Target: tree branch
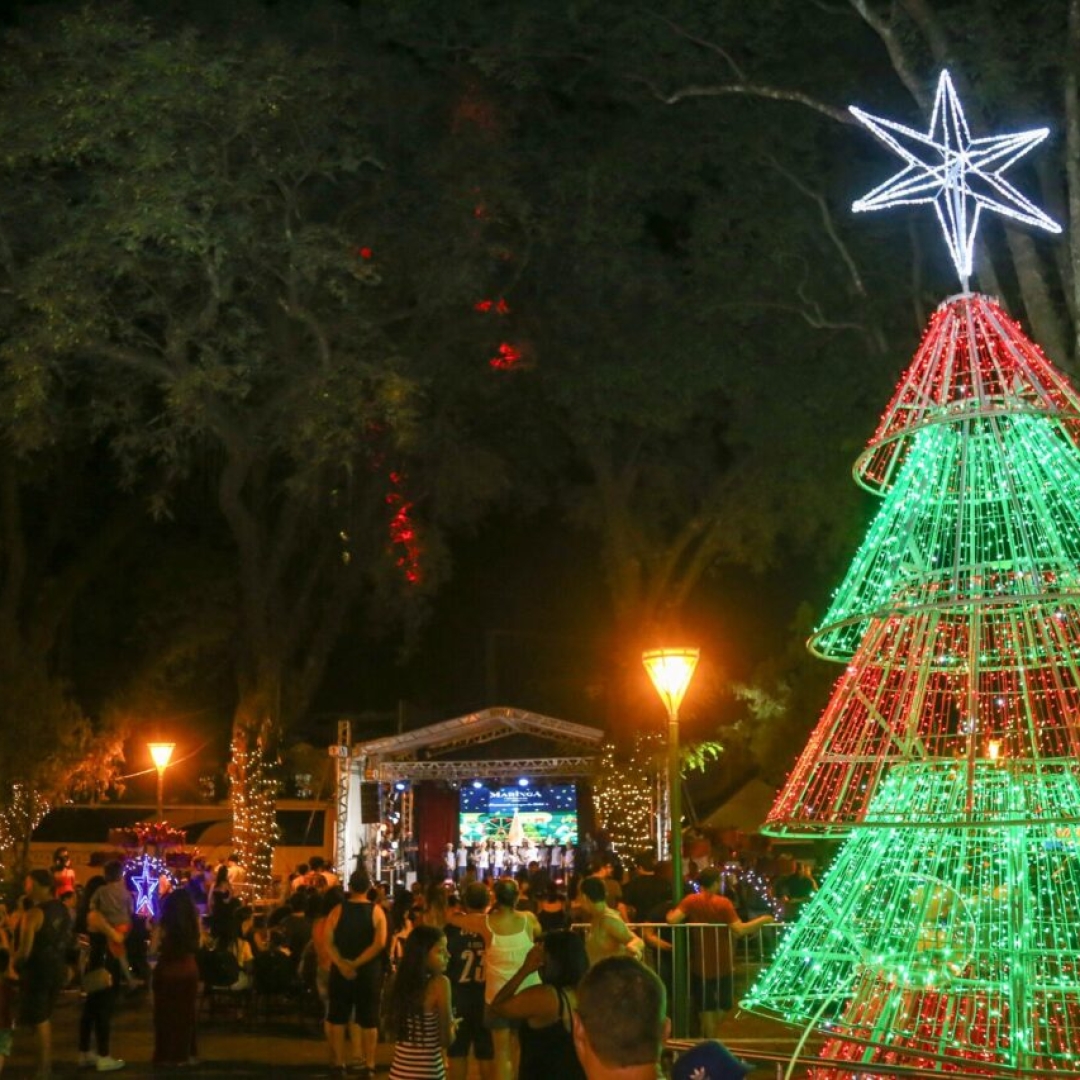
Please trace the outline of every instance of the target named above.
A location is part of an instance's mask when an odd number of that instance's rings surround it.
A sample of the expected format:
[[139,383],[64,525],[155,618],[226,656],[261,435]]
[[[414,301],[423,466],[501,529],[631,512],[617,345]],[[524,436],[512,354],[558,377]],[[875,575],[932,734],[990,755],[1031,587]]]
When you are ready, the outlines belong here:
[[766,160],[799,191],[817,205],[821,219],[827,235],[846,266],[850,275],[856,292],[862,296],[866,296],[866,290],[853,257],[837,233],[831,212],[825,199],[820,193],[812,189],[788,170],[772,155],[767,155]]
[[704,39],[692,34],[680,25],[663,15],[650,9],[645,9],[646,13],[663,23],[676,34],[697,45],[720,56],[731,69],[735,77],[742,82],[747,82],[746,74],[727,51],[717,43]]
[[648,78],[636,75],[629,75],[627,80],[644,85],[660,103],[671,105],[693,98],[731,96],[744,96],[800,104],[841,124],[852,125],[857,123],[850,114],[802,92],[767,85],[744,82],[712,85],[689,85],[674,91],[664,91]]
[[[798,316],[814,329],[833,330],[847,330],[854,331],[875,340],[872,330],[864,324],[857,322],[831,320],[825,316],[816,302],[810,301],[806,307],[769,300],[747,300],[735,302],[724,302],[713,305],[710,310],[726,310],[757,309],[781,311]],[[796,291],[800,298],[806,300],[801,284]]]
[[929,115],[932,105],[932,97],[923,79],[918,73],[907,54],[902,40],[894,31],[891,21],[881,16],[874,8],[870,0],[850,0],[852,7],[877,34],[885,46],[894,69],[904,85],[925,114]]

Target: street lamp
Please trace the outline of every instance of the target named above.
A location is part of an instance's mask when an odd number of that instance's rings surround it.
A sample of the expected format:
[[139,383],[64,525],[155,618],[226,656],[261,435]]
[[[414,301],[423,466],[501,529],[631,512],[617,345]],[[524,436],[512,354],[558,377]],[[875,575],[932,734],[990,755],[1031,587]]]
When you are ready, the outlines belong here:
[[170,742],[150,742],[148,746],[151,757],[157,770],[157,821],[164,820],[163,795],[164,773],[170,762],[175,744]]
[[[672,876],[672,899],[676,905],[682,900],[683,886],[681,819],[681,779],[678,711],[699,659],[700,650],[696,648],[671,648],[646,651],[642,657],[645,668],[668,713],[668,740],[667,763],[669,824]],[[672,971],[673,994],[672,1015],[675,1036],[680,1037],[688,1033],[687,1014],[686,937],[682,932],[673,934]]]

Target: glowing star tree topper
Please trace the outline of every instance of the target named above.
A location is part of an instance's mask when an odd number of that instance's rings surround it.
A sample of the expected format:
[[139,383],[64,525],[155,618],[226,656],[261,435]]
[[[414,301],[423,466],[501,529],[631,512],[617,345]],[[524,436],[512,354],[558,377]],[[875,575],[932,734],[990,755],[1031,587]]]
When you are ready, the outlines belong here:
[[850,112],[907,163],[902,170],[853,204],[853,211],[871,211],[899,205],[933,204],[951,255],[966,292],[972,271],[973,248],[981,210],[986,209],[1057,234],[1062,228],[1001,176],[1007,169],[1047,137],[1048,128],[972,139],[960,101],[947,71],[941,71],[928,133],[924,134],[890,120],[875,117],[853,106]]

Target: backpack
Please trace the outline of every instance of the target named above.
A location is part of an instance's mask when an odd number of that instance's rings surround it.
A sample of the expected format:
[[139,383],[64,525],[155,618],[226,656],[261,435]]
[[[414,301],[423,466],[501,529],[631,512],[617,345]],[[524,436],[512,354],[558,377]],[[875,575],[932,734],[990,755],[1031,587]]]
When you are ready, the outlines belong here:
[[198,963],[201,978],[206,985],[212,987],[230,987],[239,980],[241,971],[240,964],[233,950],[228,948],[212,948],[199,950]]

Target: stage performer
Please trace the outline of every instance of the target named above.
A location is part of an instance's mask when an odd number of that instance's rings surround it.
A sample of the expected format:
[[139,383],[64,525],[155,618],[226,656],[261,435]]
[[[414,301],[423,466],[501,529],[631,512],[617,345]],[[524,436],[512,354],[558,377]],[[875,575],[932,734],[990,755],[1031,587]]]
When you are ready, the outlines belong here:
[[444,856],[444,860],[446,872],[446,881],[453,881],[455,876],[456,858],[454,847],[452,843],[447,843]]
[[492,861],[493,867],[493,876],[497,879],[502,876],[506,863],[506,848],[502,841],[495,841]]
[[458,846],[456,853],[456,865],[457,873],[456,880],[460,882],[465,878],[467,872],[469,859],[469,850],[466,846],[464,840],[460,840]]
[[558,877],[561,872],[563,863],[563,850],[561,844],[554,842],[550,849],[549,865],[553,876]]

